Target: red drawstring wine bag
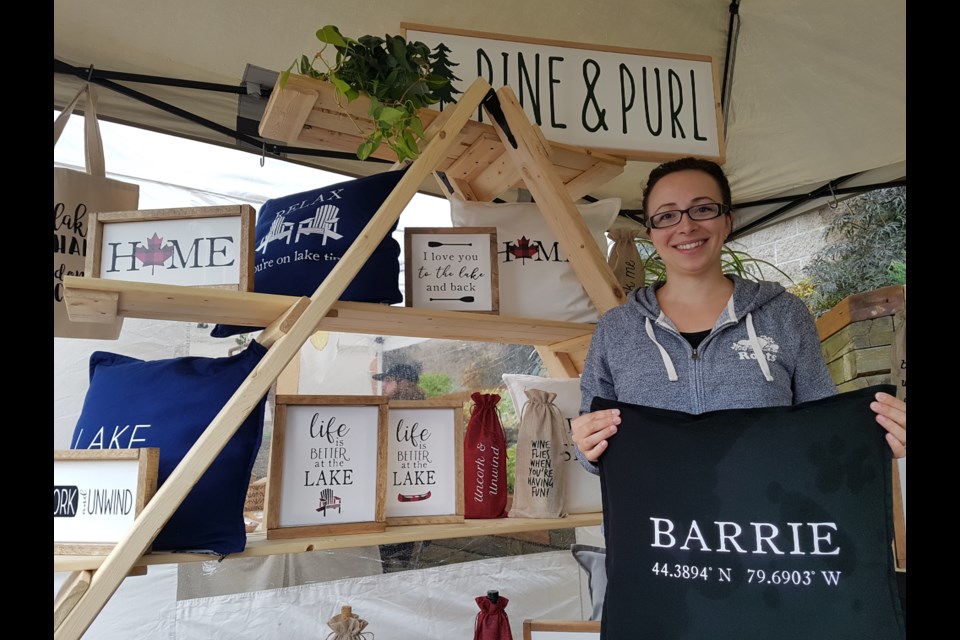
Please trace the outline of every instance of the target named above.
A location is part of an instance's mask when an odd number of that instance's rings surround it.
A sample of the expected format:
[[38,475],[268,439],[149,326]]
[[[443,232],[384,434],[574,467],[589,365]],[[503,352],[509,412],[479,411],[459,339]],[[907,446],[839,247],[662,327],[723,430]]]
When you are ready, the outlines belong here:
[[480,609],[475,622],[474,640],[513,640],[508,618],[505,609],[508,603],[508,599],[502,596],[498,597],[496,603],[486,596],[478,596],[475,600]]
[[471,396],[474,403],[464,439],[464,463],[465,517],[471,519],[486,519],[507,517],[506,509],[508,493],[506,455],[506,440],[496,406],[501,399],[500,395],[475,392]]

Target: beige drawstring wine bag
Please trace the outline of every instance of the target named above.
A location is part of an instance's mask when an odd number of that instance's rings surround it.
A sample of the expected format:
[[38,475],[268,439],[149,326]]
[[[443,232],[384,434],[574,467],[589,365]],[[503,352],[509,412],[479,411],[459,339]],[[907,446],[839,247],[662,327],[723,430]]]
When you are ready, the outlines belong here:
[[557,406],[552,402],[557,394],[537,389],[529,389],[524,391],[528,399],[523,409],[517,436],[514,493],[514,499],[508,517],[555,518],[564,516],[564,501],[562,493],[564,465],[561,461],[566,445],[566,422]]
[[607,233],[614,242],[608,257],[608,263],[624,293],[628,295],[636,289],[644,286],[645,277],[642,259],[637,248],[635,241],[639,231],[627,228],[610,229]]
[[54,146],[56,144],[80,98],[87,94],[87,107],[85,111],[85,150],[86,172],[54,166],[54,285],[53,289],[54,313],[54,337],[102,339],[115,339],[119,336],[122,319],[107,323],[72,322],[68,316],[63,296],[63,277],[70,275],[83,276],[88,245],[93,240],[88,236],[90,213],[104,211],[128,211],[138,209],[140,186],[106,178],[102,144],[96,112],[96,99],[93,87],[86,82],[56,119],[54,125]]

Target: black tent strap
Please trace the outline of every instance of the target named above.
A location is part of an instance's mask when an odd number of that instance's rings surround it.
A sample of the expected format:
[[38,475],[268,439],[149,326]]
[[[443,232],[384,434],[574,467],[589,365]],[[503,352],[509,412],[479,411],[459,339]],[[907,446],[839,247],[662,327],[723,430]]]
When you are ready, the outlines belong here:
[[[816,190],[805,194],[774,197],[750,202],[734,204],[733,209],[787,202],[797,205],[801,202],[826,196],[831,193],[831,188],[827,185]],[[881,183],[875,183],[842,188],[835,183],[832,189],[832,194],[856,194],[881,189],[906,186],[907,182],[905,178]]]
[[[248,93],[247,85],[232,85],[188,80],[158,76],[112,71],[106,71],[90,67],[86,68],[74,66],[54,58],[54,73],[70,74],[82,79],[97,82],[103,80],[109,80],[178,87],[201,90],[244,95]],[[261,88],[259,94],[264,97],[268,97],[272,89],[266,88]]]
[[[105,78],[110,72],[90,72],[88,68],[76,67],[54,60],[56,73],[74,75],[90,82],[131,98],[234,139],[242,145],[248,145],[251,150],[258,150],[265,154],[279,157],[285,154],[291,154],[360,161],[355,154],[351,153],[288,146],[269,143],[259,138],[250,136],[177,107]],[[392,163],[389,161],[371,157],[367,162]],[[58,71],[58,66],[64,70]]]
[[806,194],[776,197],[744,203],[734,204],[734,209],[784,202],[790,203],[785,206],[780,207],[737,229],[730,235],[729,239],[733,240],[746,234],[757,227],[783,215],[790,210],[797,207],[806,202],[820,198],[839,195],[864,193],[880,189],[904,186],[907,184],[905,179],[895,180],[882,183],[876,183],[846,187],[839,186],[844,182],[853,178],[856,174],[834,180]]
[[728,101],[729,95],[728,91],[732,86],[732,68],[735,55],[736,40],[739,33],[739,25],[740,21],[739,10],[739,6],[740,0],[731,0],[728,9],[730,14],[728,23],[727,38],[721,94],[721,106],[725,113],[729,106]]

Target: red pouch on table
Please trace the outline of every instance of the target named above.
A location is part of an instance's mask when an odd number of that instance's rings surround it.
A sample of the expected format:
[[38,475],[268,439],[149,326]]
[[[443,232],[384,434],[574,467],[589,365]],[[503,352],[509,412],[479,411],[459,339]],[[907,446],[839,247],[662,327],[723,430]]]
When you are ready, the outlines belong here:
[[474,640],[513,640],[510,624],[505,609],[508,603],[508,599],[501,596],[477,596],[475,600],[480,609],[475,620]]

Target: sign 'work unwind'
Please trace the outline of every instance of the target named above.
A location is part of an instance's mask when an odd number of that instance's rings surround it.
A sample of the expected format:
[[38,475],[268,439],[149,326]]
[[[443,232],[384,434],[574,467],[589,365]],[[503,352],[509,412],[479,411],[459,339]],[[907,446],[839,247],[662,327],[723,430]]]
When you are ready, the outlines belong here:
[[54,521],[54,554],[106,555],[132,526],[137,516],[156,491],[159,455],[158,448],[84,451],[70,450],[54,451],[53,517]]
[[[536,39],[402,23],[407,39],[423,42],[433,49],[441,48],[459,78],[483,77],[494,88],[510,86],[530,119],[541,127],[549,141],[602,150],[632,159],[654,161],[693,155],[724,162],[724,150],[718,76],[711,57]],[[484,113],[478,113],[478,119],[484,122]]]

